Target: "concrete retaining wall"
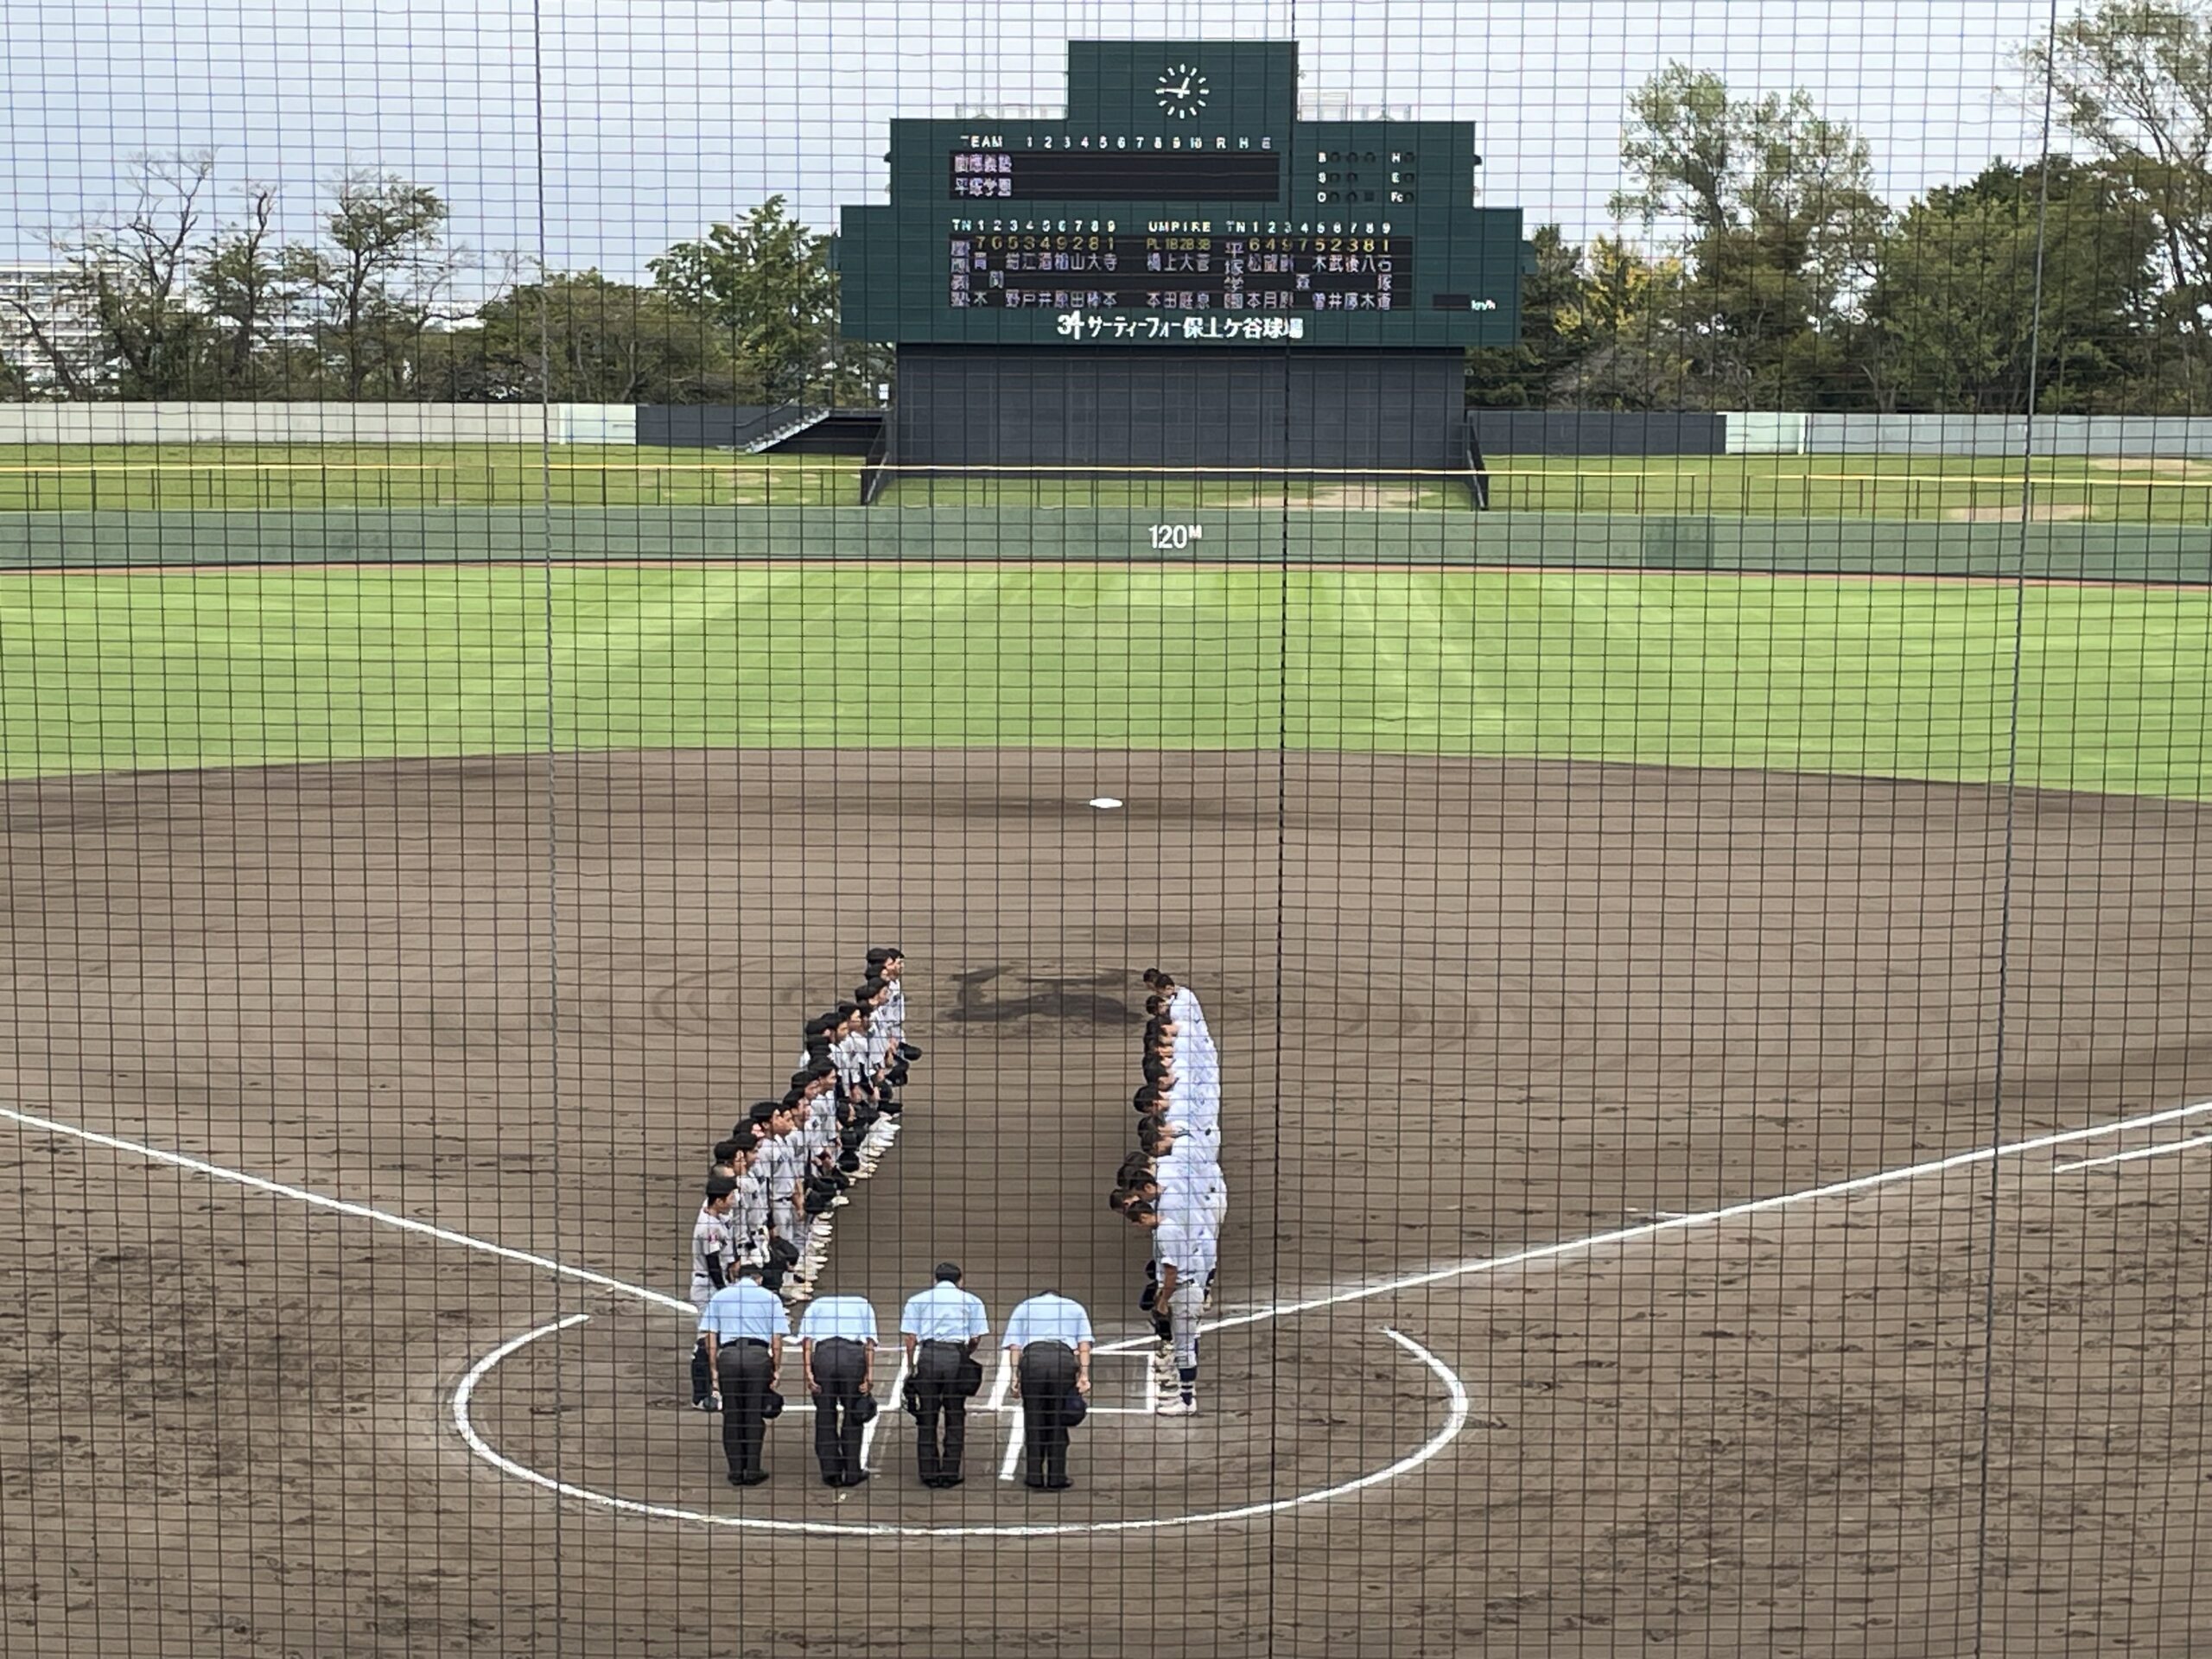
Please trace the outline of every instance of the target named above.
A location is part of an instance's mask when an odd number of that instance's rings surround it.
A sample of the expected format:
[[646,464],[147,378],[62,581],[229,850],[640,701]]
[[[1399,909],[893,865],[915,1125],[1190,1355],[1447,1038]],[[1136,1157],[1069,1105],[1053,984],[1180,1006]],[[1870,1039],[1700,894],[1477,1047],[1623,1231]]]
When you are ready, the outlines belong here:
[[[178,402],[0,404],[0,445],[204,443],[730,444],[742,441],[766,412],[733,405],[644,409],[628,405]],[[2030,451],[2044,455],[2212,459],[2212,416],[2036,416],[2031,435],[2025,416],[1819,415],[1783,411],[1739,411],[1725,414],[1469,410],[1486,454],[1911,454],[2014,458]],[[1438,411],[1434,389],[1393,382],[1347,416],[1343,400],[1319,399],[1316,410],[1335,410],[1347,429],[1331,436],[1317,412],[1305,442],[1336,453],[1354,439],[1395,438],[1395,428],[1418,413],[1426,431],[1449,425],[1457,410]],[[1052,453],[1072,452],[1065,422],[1036,407],[1030,376],[1011,380],[998,362],[979,374],[1000,394],[985,401],[1001,410],[1029,394],[1019,421],[1001,418],[1028,443],[1046,427],[1061,434]],[[1160,427],[1174,442],[1153,464],[1195,464],[1192,446],[1222,425],[1211,416]],[[1231,421],[1230,429],[1281,431],[1281,420]],[[1340,465],[1381,465],[1380,458],[1346,455]],[[1382,443],[1395,456],[1403,442]]]
[[1727,454],[1953,455],[2002,459],[2033,453],[2039,455],[2212,459],[2212,416],[2037,416],[2031,425],[2026,416],[1943,415],[1837,415],[1750,411],[1727,414]]
[[637,441],[638,410],[632,405],[568,404],[478,404],[305,402],[0,404],[0,444],[314,443],[533,444],[537,442],[629,444]]

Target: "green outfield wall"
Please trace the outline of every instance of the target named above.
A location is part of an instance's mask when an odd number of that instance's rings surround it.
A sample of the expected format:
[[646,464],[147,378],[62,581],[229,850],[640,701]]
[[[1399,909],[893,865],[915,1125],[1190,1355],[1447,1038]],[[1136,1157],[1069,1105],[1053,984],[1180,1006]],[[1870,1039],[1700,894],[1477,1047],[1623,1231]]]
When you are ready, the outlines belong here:
[[2212,528],[2174,525],[1962,523],[1321,509],[1177,509],[984,506],[889,509],[798,507],[461,508],[296,512],[22,512],[0,515],[0,569],[353,563],[443,565],[550,558],[557,562],[751,560],[1001,561],[1573,567],[1821,575],[1974,576],[2212,583]]

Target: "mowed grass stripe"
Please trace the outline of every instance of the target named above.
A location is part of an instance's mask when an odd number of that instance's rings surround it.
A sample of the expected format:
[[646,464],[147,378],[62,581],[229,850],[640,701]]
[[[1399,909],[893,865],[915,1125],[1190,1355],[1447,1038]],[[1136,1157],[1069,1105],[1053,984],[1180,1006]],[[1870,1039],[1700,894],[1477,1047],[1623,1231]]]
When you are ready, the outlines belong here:
[[[2016,605],[2023,620],[2020,777],[2028,785],[2206,798],[2212,783],[2212,594],[2201,590],[1777,580],[1704,574],[868,567],[553,570],[553,727],[563,747],[876,746],[1271,747],[1419,753],[1589,759],[1992,781],[2005,772]],[[508,568],[6,577],[0,580],[0,767],[7,775],[528,751],[545,741],[544,575]]]

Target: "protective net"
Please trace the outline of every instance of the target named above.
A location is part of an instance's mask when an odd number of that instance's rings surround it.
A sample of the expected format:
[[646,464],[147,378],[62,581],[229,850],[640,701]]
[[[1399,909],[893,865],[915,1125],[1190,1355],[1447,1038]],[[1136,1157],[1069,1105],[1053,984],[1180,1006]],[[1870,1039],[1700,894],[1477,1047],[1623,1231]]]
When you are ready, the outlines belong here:
[[2212,10],[2204,0],[1438,0],[257,3],[16,0],[0,13],[0,838],[8,959],[0,1060],[0,1651],[10,1654],[2005,1655],[2191,1652],[2208,1642],[2205,1413],[2212,1039]]

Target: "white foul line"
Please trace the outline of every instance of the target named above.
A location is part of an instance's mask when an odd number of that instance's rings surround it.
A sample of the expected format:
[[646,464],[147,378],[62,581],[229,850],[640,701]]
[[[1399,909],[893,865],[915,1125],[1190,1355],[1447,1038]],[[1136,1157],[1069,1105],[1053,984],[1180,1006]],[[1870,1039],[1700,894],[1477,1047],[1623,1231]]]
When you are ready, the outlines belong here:
[[1166,1529],[1236,1522],[1335,1499],[1402,1477],[1436,1457],[1464,1430],[1470,1411],[1469,1395],[1457,1374],[1422,1344],[1394,1329],[1387,1335],[1437,1376],[1449,1402],[1444,1425],[1413,1452],[1382,1468],[1340,1484],[1282,1498],[1217,1510],[1185,1515],[1101,1521],[1033,1523],[923,1525],[892,1522],[839,1522],[785,1519],[702,1510],[628,1499],[556,1479],[506,1457],[490,1446],[475,1428],[467,1408],[477,1386],[491,1370],[521,1348],[587,1319],[588,1315],[574,1315],[524,1332],[496,1348],[470,1370],[454,1394],[453,1423],[473,1452],[502,1471],[567,1498],[635,1516],[733,1528],[825,1535],[954,1539],[976,1537],[1025,1538]]
[[[1986,1147],[1919,1163],[1788,1192],[1454,1265],[1344,1292],[1281,1304],[1207,1323],[1201,1329],[1208,1332],[1302,1313],[1455,1280],[1589,1253],[1605,1248],[1868,1190],[2063,1145],[2187,1118],[2212,1111],[2212,1101],[2204,1101],[2088,1128],[2054,1133],[1992,1148]],[[1132,1352],[1153,1341],[1143,1336],[1102,1346],[1098,1353]]]
[[2164,1156],[2196,1147],[2212,1144],[2212,1135],[2196,1137],[2169,1144],[2136,1149],[2093,1159],[2056,1164],[2053,1165],[2053,1174],[2057,1173]]
[[899,1362],[888,1398],[879,1396],[877,1413],[863,1427],[860,1452],[861,1466],[865,1472],[874,1473],[879,1466],[869,1460],[878,1430],[890,1413],[903,1409],[904,1387],[908,1374],[909,1360],[901,1345]]
[[[1045,1525],[926,1527],[801,1522],[715,1514],[620,1498],[562,1483],[501,1456],[477,1434],[465,1408],[477,1384],[496,1365],[526,1344],[586,1320],[578,1313],[529,1332],[504,1344],[472,1368],[455,1391],[454,1421],[471,1451],[507,1473],[564,1496],[632,1514],[721,1525],[814,1534],[932,1537],[996,1536],[1025,1537],[1164,1529],[1240,1520],[1335,1497],[1395,1478],[1434,1457],[1465,1427],[1468,1395],[1455,1373],[1421,1344],[1392,1328],[1385,1333],[1441,1378],[1452,1404],[1444,1429],[1404,1459],[1344,1484],[1266,1503],[1181,1516]],[[1333,1294],[1290,1302],[1209,1323],[1209,1332],[1282,1318],[1450,1281],[1595,1251],[1599,1249],[1831,1198],[2202,1115],[2212,1110],[2210,1100],[1992,1147],[1983,1147],[1874,1173],[1438,1269]],[[340,1213],[376,1222],[577,1280],[690,1315],[689,1302],[537,1255],[145,1145],[2,1106],[0,1116]],[[1100,1355],[1137,1351],[1155,1341],[1147,1335],[1099,1347]],[[2142,1155],[2180,1149],[2177,1146],[2142,1150]],[[2126,1155],[2063,1167],[2125,1160]]]
[[[1005,1406],[1014,1375],[1006,1348],[1001,1347],[990,1395],[986,1403],[986,1409],[997,1410]],[[998,1477],[1002,1482],[1012,1479],[1021,1446],[1022,1431],[1018,1415],[1008,1421],[1007,1443]]]
[[0,1105],[0,1116],[105,1147],[159,1161],[208,1177],[337,1213],[378,1223],[581,1281],[696,1317],[697,1310],[685,1300],[619,1281],[610,1276],[366,1205],[342,1200],[181,1154]]
[[1023,1417],[1018,1410],[1007,1417],[1007,1442],[998,1475],[1001,1483],[1013,1480],[1022,1452],[1026,1429]]

